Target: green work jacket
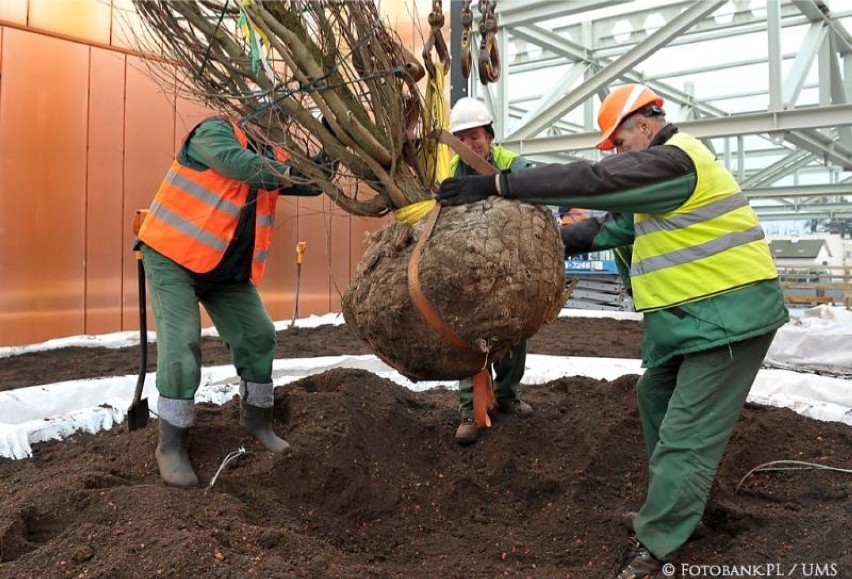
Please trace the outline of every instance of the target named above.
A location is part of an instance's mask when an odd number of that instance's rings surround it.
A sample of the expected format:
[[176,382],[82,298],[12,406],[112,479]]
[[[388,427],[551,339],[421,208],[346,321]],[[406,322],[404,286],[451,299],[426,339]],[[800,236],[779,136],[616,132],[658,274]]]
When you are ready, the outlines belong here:
[[[635,213],[666,214],[684,205],[695,191],[700,179],[695,164],[683,149],[666,143],[678,130],[669,124],[655,138],[649,149],[608,156],[598,163],[580,161],[567,164],[551,164],[504,176],[502,196],[539,204],[598,209],[631,215]],[[723,346],[774,331],[789,320],[780,283],[774,278],[751,283],[724,293],[709,296],[696,301],[644,313],[643,366],[651,368],[660,366],[681,355]],[[621,227],[610,241],[594,239],[600,233],[612,235],[612,229],[592,230],[589,246],[595,249],[613,248],[631,242]],[[625,219],[623,224],[632,229],[632,219]]]

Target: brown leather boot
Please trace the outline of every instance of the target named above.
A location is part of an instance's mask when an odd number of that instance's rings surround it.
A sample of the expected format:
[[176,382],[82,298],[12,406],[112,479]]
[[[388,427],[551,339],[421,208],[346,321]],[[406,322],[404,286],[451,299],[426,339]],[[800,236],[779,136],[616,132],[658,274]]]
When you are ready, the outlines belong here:
[[534,414],[534,411],[531,405],[519,399],[515,399],[508,402],[498,404],[498,411],[504,413],[512,415],[524,417]]
[[459,444],[464,445],[471,444],[477,440],[479,435],[479,430],[472,417],[464,417],[462,420],[455,433],[455,439]]
[[662,569],[664,562],[658,559],[646,548],[634,538],[631,541],[631,546],[630,559],[626,566],[622,569],[616,577],[616,579],[650,579],[656,576],[658,572]]

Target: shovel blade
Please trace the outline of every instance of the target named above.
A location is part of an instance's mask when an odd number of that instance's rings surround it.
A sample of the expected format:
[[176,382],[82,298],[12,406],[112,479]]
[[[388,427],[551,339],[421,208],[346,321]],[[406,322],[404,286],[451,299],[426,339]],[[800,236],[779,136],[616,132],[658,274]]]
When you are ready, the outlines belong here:
[[147,399],[140,399],[129,407],[127,412],[128,426],[130,432],[144,428],[147,424],[149,420],[149,408]]

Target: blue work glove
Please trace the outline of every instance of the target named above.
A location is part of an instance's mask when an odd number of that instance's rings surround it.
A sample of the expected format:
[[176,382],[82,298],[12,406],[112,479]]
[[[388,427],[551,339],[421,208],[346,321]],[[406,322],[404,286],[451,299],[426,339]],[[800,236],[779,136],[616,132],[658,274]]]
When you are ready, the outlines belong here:
[[445,179],[441,184],[437,197],[440,204],[446,206],[453,206],[476,202],[498,194],[494,175],[478,175]]

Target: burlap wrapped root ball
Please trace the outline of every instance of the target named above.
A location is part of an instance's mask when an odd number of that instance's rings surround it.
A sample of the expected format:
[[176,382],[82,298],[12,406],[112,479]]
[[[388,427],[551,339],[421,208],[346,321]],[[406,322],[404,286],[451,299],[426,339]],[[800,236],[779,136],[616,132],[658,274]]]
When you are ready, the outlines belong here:
[[342,306],[344,318],[350,328],[371,346],[377,356],[411,380],[459,379],[475,375],[488,362],[498,359],[522,341],[531,337],[560,307],[565,284],[563,244],[552,214],[544,208],[491,196],[488,200],[462,206],[443,208],[421,254],[418,275],[423,293],[443,320],[471,349],[455,347],[429,324],[411,298],[407,276],[410,258],[426,223],[425,219],[414,225],[395,223],[371,236],[368,248],[357,270],[355,281],[344,293]]

